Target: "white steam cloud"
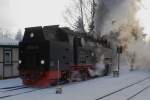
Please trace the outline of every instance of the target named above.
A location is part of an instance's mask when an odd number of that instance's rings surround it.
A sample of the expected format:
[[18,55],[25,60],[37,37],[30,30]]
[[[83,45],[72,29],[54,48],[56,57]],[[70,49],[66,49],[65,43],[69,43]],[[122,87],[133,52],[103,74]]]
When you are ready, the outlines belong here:
[[[129,62],[131,62],[131,59],[134,58],[134,65],[135,67],[150,68],[150,54],[149,49],[150,51],[150,46],[149,44],[144,42],[143,29],[140,25],[139,20],[138,13],[140,9],[141,4],[140,0],[97,0],[97,8],[95,16],[95,30],[98,36],[108,35],[112,35],[117,34],[117,40],[118,44],[123,46],[125,50],[125,55],[126,53]],[[111,40],[113,40],[112,38]],[[113,33],[115,34],[112,34]]]
[[121,27],[135,27],[135,24],[136,26],[138,22],[137,21],[136,15],[138,10],[138,4],[137,0],[97,0],[97,2],[98,4],[96,13],[95,18],[95,27],[96,33],[98,33],[102,35],[109,34],[110,34],[111,31],[119,31]]

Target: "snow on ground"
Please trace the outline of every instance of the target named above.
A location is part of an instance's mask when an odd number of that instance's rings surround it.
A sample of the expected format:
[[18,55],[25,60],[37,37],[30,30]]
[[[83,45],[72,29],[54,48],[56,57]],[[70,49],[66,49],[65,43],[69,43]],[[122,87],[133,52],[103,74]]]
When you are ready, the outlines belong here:
[[150,96],[150,88],[148,88],[148,89],[144,91],[140,94],[138,95],[134,98],[131,100],[149,100]]
[[[136,71],[130,72],[127,70],[125,71],[121,71],[120,74],[119,78],[115,77],[117,78],[112,77],[112,75],[104,77],[102,77],[86,81],[63,85],[63,93],[61,94],[55,94],[56,88],[57,87],[52,87],[45,89],[43,89],[32,92],[19,95],[6,98],[3,98],[3,100],[42,100],[40,99],[47,100],[95,100],[98,98],[121,88],[129,85],[145,78],[149,76],[150,74],[150,72],[144,71]],[[143,88],[142,85],[145,84],[150,83],[150,79],[145,83],[141,83],[140,85],[136,85],[134,88],[135,91],[132,90],[134,89],[130,89],[122,91],[122,94],[117,95],[107,98],[103,99],[106,100],[126,100],[125,97],[125,96],[130,94],[130,96],[133,91],[133,95],[136,90],[136,86],[138,87],[137,89]],[[0,87],[10,86],[17,85],[21,84],[21,80],[18,78],[16,79],[12,79],[8,80],[0,81]],[[136,100],[149,100],[142,97],[145,97],[150,98],[149,92],[150,94],[150,89],[147,89],[147,90],[137,96],[138,97],[133,99]],[[0,97],[4,95],[5,93],[0,92]],[[20,92],[23,90],[19,90]],[[17,90],[16,94],[18,92]],[[25,89],[28,90],[30,89]]]
[[16,79],[11,79],[1,80],[0,83],[0,88],[8,87],[13,86],[21,85],[22,83],[20,78],[14,78]]

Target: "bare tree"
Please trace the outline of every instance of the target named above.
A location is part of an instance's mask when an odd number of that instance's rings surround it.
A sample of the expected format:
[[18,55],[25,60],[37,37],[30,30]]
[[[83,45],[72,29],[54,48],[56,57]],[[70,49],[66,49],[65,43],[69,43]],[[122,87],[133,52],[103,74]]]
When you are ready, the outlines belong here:
[[97,37],[98,34],[95,33],[99,33],[100,36],[102,26],[103,26],[105,18],[106,18],[108,12],[109,12],[105,4],[104,0],[72,0],[73,4],[72,3],[70,8],[69,6],[66,10],[66,12],[64,18],[67,23],[71,28],[76,30],[77,31],[83,32],[87,32],[89,33],[95,37]]
[[93,2],[91,4],[91,20],[89,24],[89,30],[90,32],[94,31],[94,20],[96,9],[96,4],[95,0],[93,0]]
[[84,32],[88,32],[93,30],[94,28],[94,23],[93,21],[95,20],[93,20],[95,12],[95,8],[96,4],[94,0],[72,0],[72,2],[71,7],[69,7],[66,9],[64,18],[67,23],[69,26],[77,31]]

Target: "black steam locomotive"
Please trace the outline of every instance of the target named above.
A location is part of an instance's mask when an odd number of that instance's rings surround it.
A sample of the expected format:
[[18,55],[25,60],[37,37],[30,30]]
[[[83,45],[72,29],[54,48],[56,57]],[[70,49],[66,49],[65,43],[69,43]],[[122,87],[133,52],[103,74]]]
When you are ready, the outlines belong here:
[[58,28],[60,27],[56,25],[54,26],[34,27],[25,28],[25,33],[22,42],[19,43],[19,68],[20,76],[23,80],[23,84],[30,86],[41,87],[48,87],[49,85],[53,85],[57,83],[58,81],[61,82],[66,82],[74,80],[84,80],[90,77],[88,69],[93,69],[96,59],[95,55],[94,46],[86,45],[85,41],[92,41],[93,44],[97,44],[95,43],[99,41],[90,38],[86,35],[84,34],[76,33],[66,28]]

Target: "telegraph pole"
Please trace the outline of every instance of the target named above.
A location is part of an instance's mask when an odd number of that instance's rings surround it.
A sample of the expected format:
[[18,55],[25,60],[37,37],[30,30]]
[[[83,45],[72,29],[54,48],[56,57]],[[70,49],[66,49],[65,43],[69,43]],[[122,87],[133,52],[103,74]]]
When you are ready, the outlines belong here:
[[120,73],[120,53],[117,53],[118,57],[117,56],[118,60],[118,76]]
[[120,73],[120,55],[122,52],[122,46],[118,46],[117,49],[117,56],[118,68],[118,77]]

